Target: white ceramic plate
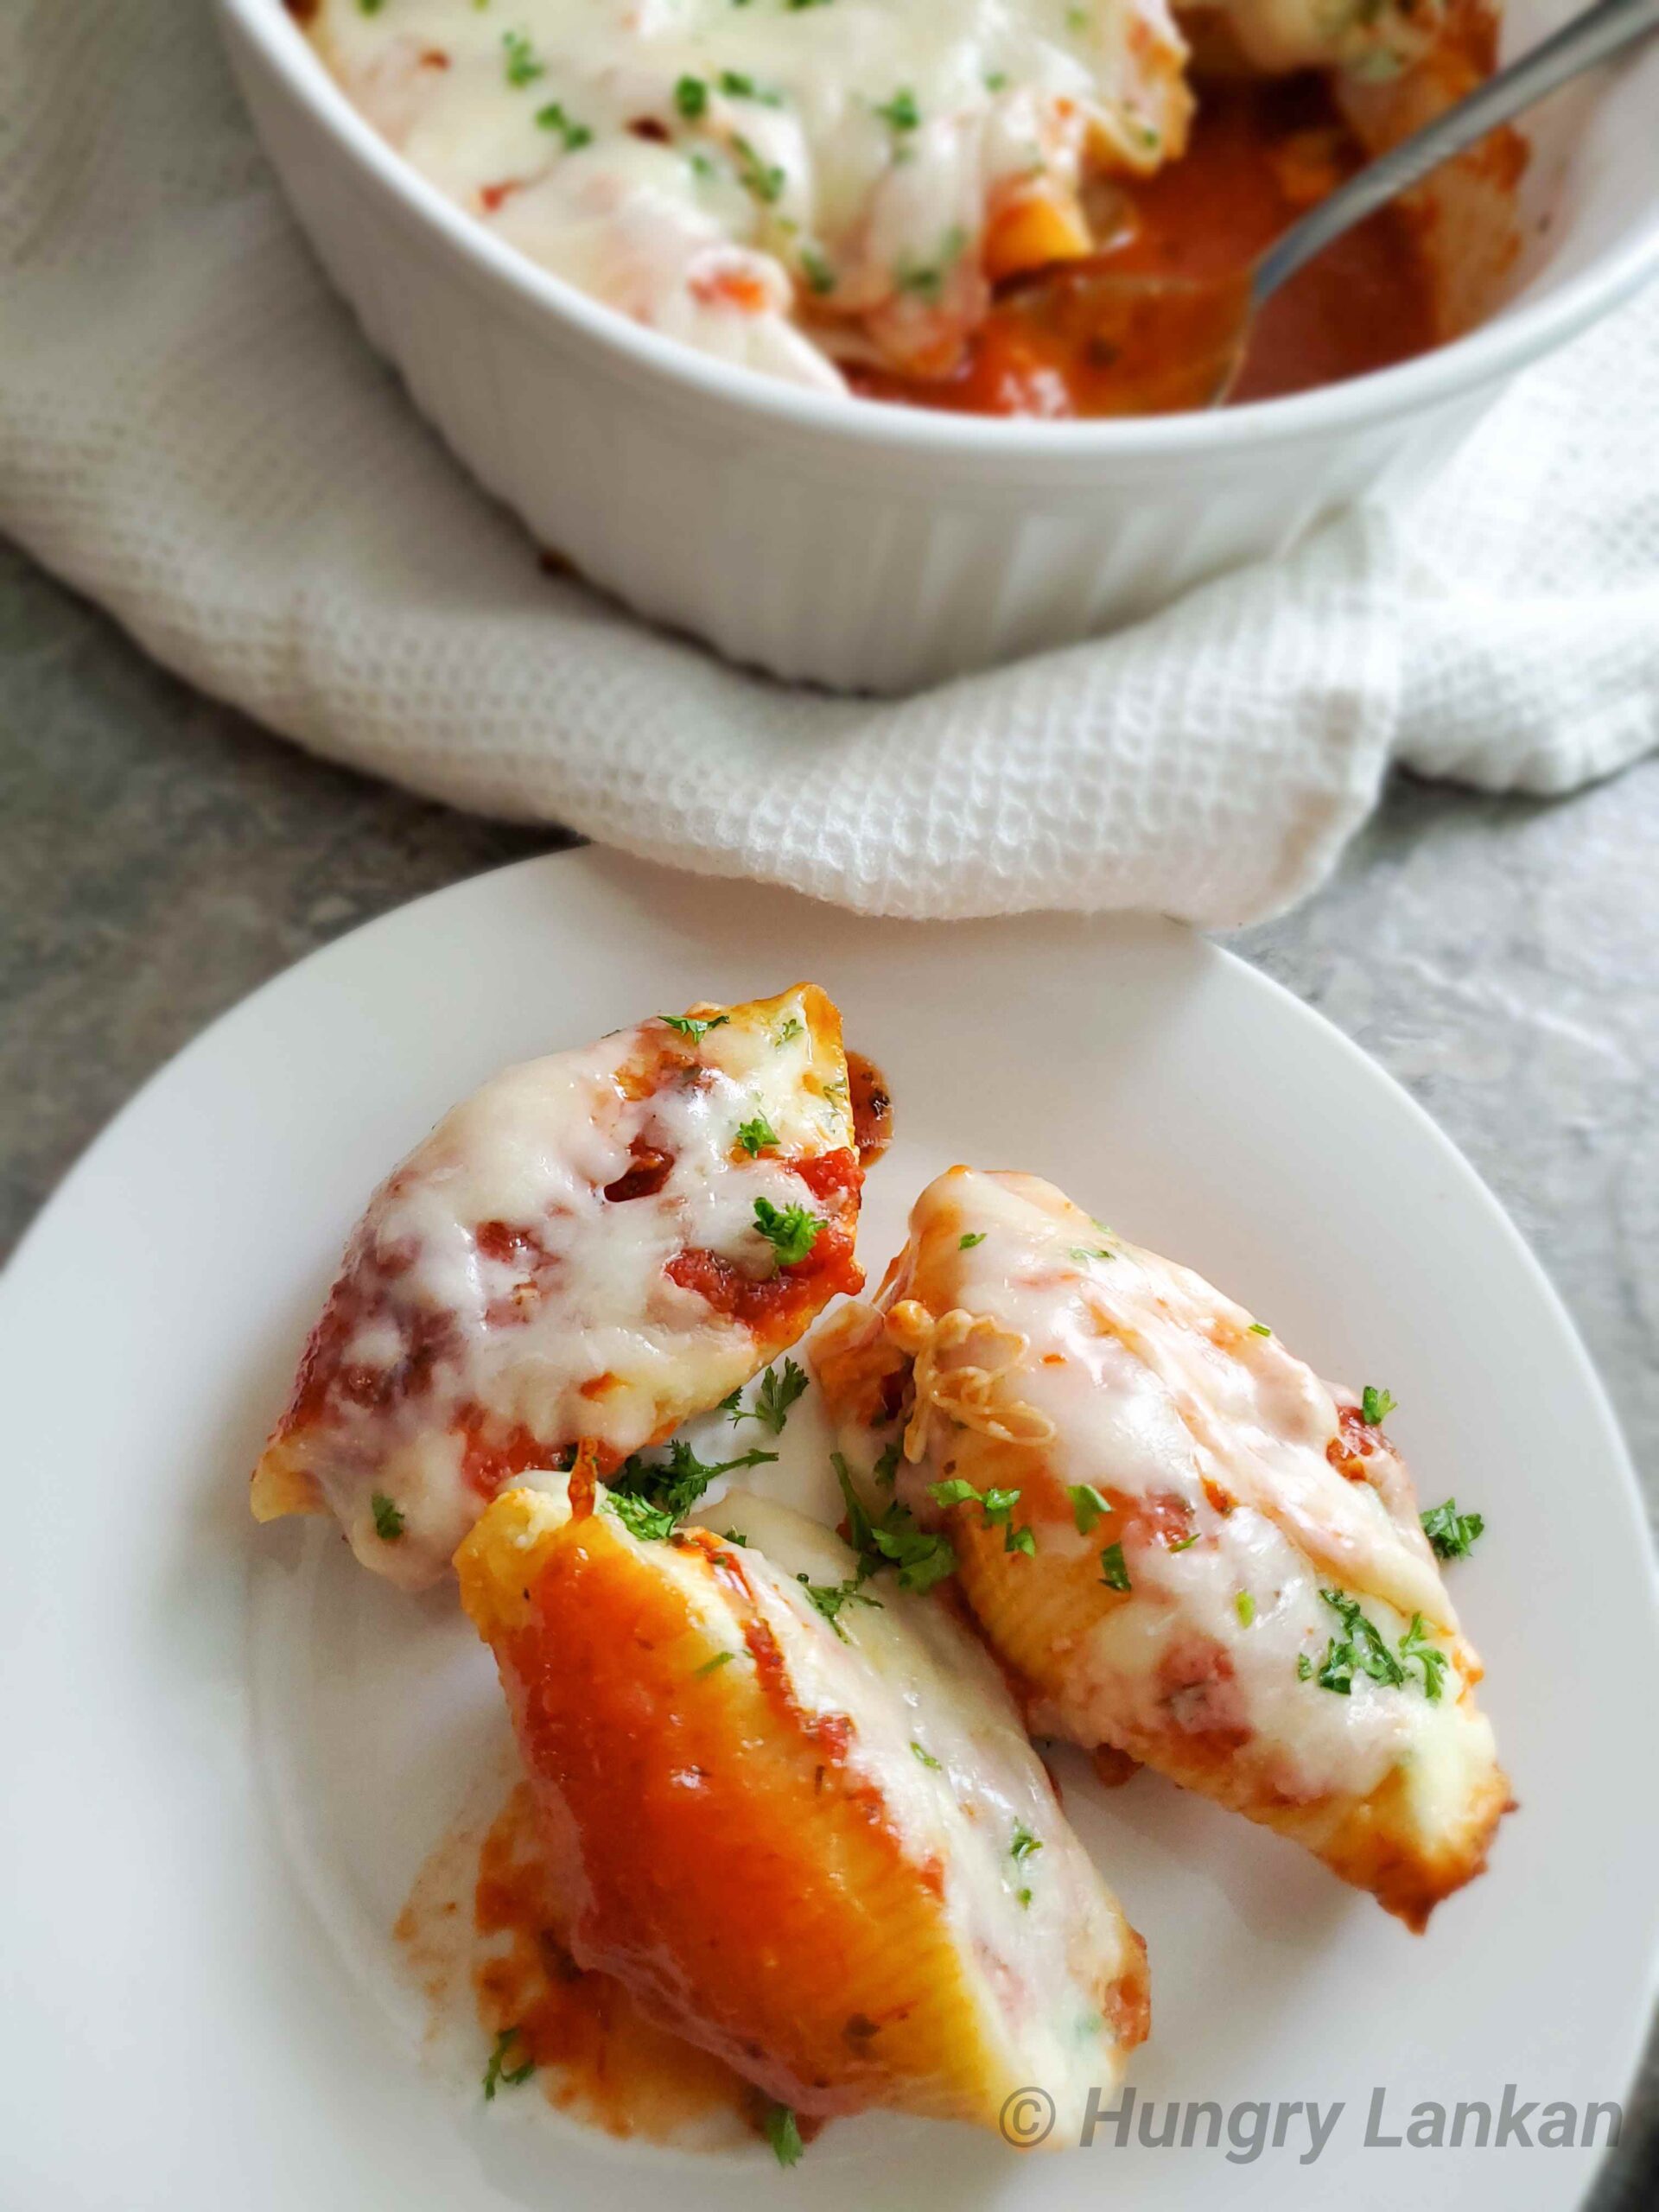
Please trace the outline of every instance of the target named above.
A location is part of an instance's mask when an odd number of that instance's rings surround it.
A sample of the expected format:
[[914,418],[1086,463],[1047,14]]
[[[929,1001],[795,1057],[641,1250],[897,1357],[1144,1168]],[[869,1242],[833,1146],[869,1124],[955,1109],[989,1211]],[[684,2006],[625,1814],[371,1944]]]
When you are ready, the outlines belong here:
[[[7,2090],[0,2196],[9,2212],[473,2212],[482,2208],[813,2207],[1048,2212],[1109,2198],[1137,2206],[1570,2206],[1596,2162],[1584,2148],[1382,2148],[1364,2142],[1373,2090],[1395,2136],[1416,2101],[1619,2100],[1651,2005],[1658,1922],[1659,1773],[1648,1749],[1659,1654],[1654,1580],[1633,1480],[1599,1388],[1551,1291],[1486,1192],[1407,1097],[1320,1020],[1249,969],[1173,925],[1045,917],[942,928],[863,922],[804,902],[584,854],[530,863],[429,899],[318,955],[217,1025],[135,1100],[67,1181],[10,1272],[0,1314],[9,1527],[0,1573],[5,1812],[0,1818],[0,2034]],[[1196,2144],[1023,2157],[969,2131],[874,2120],[833,2127],[788,2177],[766,2160],[629,2151],[554,2121],[531,2091],[485,2105],[423,2072],[388,1928],[497,1726],[488,1665],[442,1593],[411,1601],[359,1573],[321,1526],[254,1529],[245,1481],[347,1228],[373,1182],[448,1104],[498,1065],[701,997],[743,998],[811,975],[893,1083],[900,1135],[871,1184],[861,1250],[874,1273],[895,1243],[909,1194],[956,1158],[1046,1173],[1123,1230],[1213,1274],[1327,1374],[1389,1386],[1424,1496],[1481,1508],[1490,1533],[1456,1575],[1458,1603],[1490,1666],[1486,1697],[1523,1809],[1503,1827],[1491,1871],[1414,1939],[1291,1847],[1146,1776],[1109,1799],[1069,1767],[1067,1802],[1151,1947],[1155,2031],[1132,2071],[1140,2099],[1344,2105],[1316,2163],[1299,2111],[1253,2162]]]

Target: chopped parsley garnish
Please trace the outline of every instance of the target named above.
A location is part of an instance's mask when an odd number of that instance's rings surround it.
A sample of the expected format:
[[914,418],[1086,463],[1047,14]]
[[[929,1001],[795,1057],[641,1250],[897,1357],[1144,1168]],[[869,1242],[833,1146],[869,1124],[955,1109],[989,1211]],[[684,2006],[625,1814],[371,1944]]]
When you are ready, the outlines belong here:
[[1363,1418],[1367,1426],[1379,1426],[1397,1406],[1397,1402],[1389,1391],[1367,1384],[1363,1390],[1361,1409]]
[[736,1656],[734,1652],[728,1649],[716,1653],[693,1670],[693,1679],[698,1679],[707,1676],[731,1662]]
[[699,1041],[706,1033],[715,1027],[728,1024],[730,1019],[728,1014],[721,1014],[711,1018],[702,1019],[688,1016],[672,1016],[664,1014],[658,1017],[669,1027],[695,1042]]
[[1106,1248],[1085,1248],[1081,1246],[1070,1248],[1069,1255],[1073,1260],[1084,1264],[1092,1260],[1110,1261],[1115,1255]]
[[734,1529],[728,1529],[723,1534],[723,1541],[746,1549],[748,1546],[749,1541],[746,1535],[741,1534]]
[[873,1520],[853,1484],[844,1458],[837,1452],[831,1454],[831,1462],[846,1504],[850,1544],[860,1558],[861,1579],[867,1579],[890,1565],[896,1568],[899,1587],[922,1594],[954,1572],[958,1562],[948,1537],[918,1529],[909,1510],[895,1501],[878,1520]]
[[1103,1582],[1110,1588],[1122,1592],[1130,1591],[1132,1584],[1124,1557],[1122,1541],[1106,1547],[1100,1554]]
[[609,1480],[609,1503],[627,1529],[640,1541],[662,1541],[696,1505],[712,1482],[720,1475],[777,1461],[777,1453],[758,1449],[721,1463],[704,1464],[683,1438],[670,1441],[667,1463],[651,1464],[632,1454]]
[[849,1543],[861,1560],[874,1561],[868,1571],[874,1572],[880,1561],[874,1555],[874,1523],[854,1484],[844,1457],[840,1452],[831,1452],[830,1463],[847,1510]]
[[771,106],[783,105],[782,95],[776,91],[757,86],[753,79],[746,73],[727,68],[721,73],[719,85],[721,91],[728,96],[749,99]]
[[976,1248],[985,1241],[988,1232],[968,1232],[959,1237],[958,1250],[969,1250]]
[[941,1762],[926,1751],[925,1747],[912,1738],[909,1746],[918,1762],[927,1768],[936,1771],[943,1770]]
[[826,296],[835,289],[837,281],[836,271],[820,248],[809,242],[802,244],[798,250],[798,259],[809,289],[815,296]]
[[1414,1612],[1408,1630],[1398,1647],[1402,1657],[1408,1664],[1415,1662],[1422,1670],[1424,1693],[1429,1701],[1439,1701],[1442,1694],[1444,1674],[1449,1663],[1448,1655],[1438,1648],[1429,1637],[1421,1613]]
[[773,1435],[782,1434],[790,1408],[809,1387],[806,1374],[791,1358],[785,1359],[781,1376],[773,1367],[766,1370],[753,1406],[747,1410],[734,1406],[730,1414],[734,1426],[745,1420],[757,1420]]
[[804,1572],[795,1578],[803,1586],[806,1597],[815,1608],[831,1626],[842,1642],[849,1641],[838,1617],[846,1605],[855,1604],[880,1609],[880,1600],[863,1594],[861,1589],[861,1574],[848,1578],[837,1585],[814,1585]]
[[1042,1841],[1022,1824],[1016,1824],[1010,1847],[1010,1856],[1018,1866],[1044,1848]]
[[1249,1324],[1250,1332],[1264,1338],[1270,1338],[1274,1332],[1268,1325],[1257,1321]]
[[957,1562],[954,1549],[946,1536],[918,1530],[908,1510],[896,1503],[873,1529],[874,1542],[880,1557],[877,1564],[890,1563],[896,1567],[899,1586],[918,1593],[925,1592],[955,1572]]
[[894,1483],[899,1462],[902,1453],[902,1438],[894,1438],[887,1446],[875,1461],[873,1470],[874,1480],[891,1489]]
[[736,1140],[751,1158],[757,1156],[765,1146],[778,1144],[779,1138],[764,1115],[758,1115],[740,1125]]
[[987,72],[982,80],[986,89],[995,92],[1006,88],[1009,80],[1007,72],[1000,71]]
[[1005,1552],[1035,1556],[1034,1534],[1028,1526],[1016,1528],[1012,1522],[1013,1510],[1021,1494],[1018,1487],[1007,1489],[992,1488],[982,1494],[982,1502],[986,1525],[1001,1526],[1005,1533]]
[[970,1483],[957,1477],[927,1484],[928,1495],[942,1506],[976,1502],[981,1505],[986,1526],[1001,1526],[1005,1531],[1005,1552],[1035,1556],[1035,1536],[1028,1526],[1017,1529],[1012,1523],[1012,1512],[1022,1492],[1017,1488],[1003,1489],[992,1488],[982,1493]]
[[936,1502],[944,1505],[962,1503],[978,1497],[979,1494],[974,1484],[960,1478],[938,1481],[927,1485],[929,1494]]
[[721,1400],[716,1409],[729,1414],[734,1421],[741,1416],[741,1401],[742,1385],[739,1385]]
[[820,1218],[798,1205],[791,1204],[780,1210],[764,1197],[757,1197],[753,1205],[755,1227],[759,1234],[772,1245],[780,1268],[798,1264],[809,1255],[823,1225]]
[[518,89],[526,86],[545,73],[545,65],[536,58],[531,41],[524,31],[507,31],[503,35],[506,80],[510,86]]
[[1235,1611],[1242,1626],[1248,1628],[1253,1623],[1255,1613],[1255,1604],[1253,1595],[1249,1592],[1241,1590],[1235,1593]]
[[1182,1539],[1167,1543],[1166,1548],[1172,1553],[1182,1552],[1194,1545],[1198,1540],[1198,1532],[1195,1530]]
[[676,1525],[677,1516],[665,1507],[653,1503],[648,1497],[633,1492],[612,1491],[607,1500],[610,1509],[638,1541],[665,1541]]
[[1406,1669],[1414,1664],[1421,1672],[1422,1691],[1428,1701],[1439,1701],[1443,1694],[1445,1673],[1450,1662],[1448,1656],[1433,1643],[1421,1614],[1414,1613],[1398,1645],[1398,1657],[1357,1602],[1339,1592],[1323,1590],[1320,1596],[1340,1617],[1345,1633],[1341,1639],[1332,1637],[1317,1671],[1308,1654],[1299,1655],[1297,1672],[1301,1680],[1316,1679],[1322,1687],[1344,1695],[1350,1694],[1355,1673],[1363,1673],[1387,1687],[1402,1687],[1412,1679]]
[[918,128],[921,118],[914,93],[907,88],[900,88],[890,100],[875,107],[874,112],[897,132],[905,132]]
[[772,205],[782,196],[786,182],[785,172],[780,166],[766,163],[749,140],[741,135],[734,135],[732,143],[738,162],[738,180],[752,195],[765,204]]
[[1421,1514],[1422,1527],[1436,1554],[1443,1560],[1465,1557],[1484,1531],[1484,1518],[1478,1512],[1461,1514],[1457,1510],[1455,1497],[1449,1497],[1440,1505]]
[[[1409,1680],[1405,1669],[1374,1623],[1363,1612],[1358,1602],[1338,1591],[1323,1589],[1320,1597],[1339,1617],[1345,1634],[1340,1638],[1332,1636],[1315,1677],[1322,1687],[1340,1694],[1351,1694],[1354,1675],[1358,1672],[1387,1687],[1401,1687]],[[1446,1662],[1446,1656],[1427,1642],[1421,1615],[1414,1615],[1399,1649],[1402,1657],[1421,1666],[1425,1693],[1433,1700],[1440,1695],[1440,1675]],[[1306,1653],[1299,1657],[1298,1675],[1305,1681],[1313,1670]]]
[[1355,1666],[1377,1681],[1394,1687],[1404,1681],[1404,1673],[1377,1627],[1363,1612],[1358,1602],[1340,1592],[1325,1589],[1320,1592],[1321,1599],[1338,1614],[1345,1633],[1346,1664],[1351,1676]]
[[587,126],[573,121],[558,102],[552,102],[537,110],[536,120],[539,127],[559,134],[563,138],[567,150],[574,152],[591,143],[594,132]]
[[680,115],[688,119],[695,119],[702,116],[707,109],[709,95],[707,85],[703,79],[690,74],[684,74],[678,79],[674,89],[674,103]]
[[798,1016],[791,1015],[785,1018],[772,1033],[772,1044],[779,1048],[804,1034],[804,1024]]
[[483,2077],[483,2091],[486,2101],[493,2101],[499,2086],[519,2086],[535,2072],[534,2057],[528,2057],[519,2065],[510,2069],[506,2064],[507,2055],[521,2040],[521,2030],[516,2025],[502,2031],[496,2037],[493,2049]]
[[1022,1909],[1029,1910],[1033,1897],[1033,1891],[1028,1887],[1022,1887],[1016,1891],[1016,1898]]
[[906,257],[893,270],[893,281],[899,291],[936,303],[942,295],[946,274],[962,256],[967,242],[966,234],[959,226],[952,226],[942,238],[937,263],[919,264]]
[[804,2154],[804,2145],[794,2112],[785,2105],[769,2101],[764,2110],[761,2120],[762,2130],[780,2166],[789,2168],[798,2163]]
[[1068,1494],[1072,1507],[1076,1529],[1080,1535],[1088,1535],[1102,1516],[1109,1510],[1106,1501],[1091,1484],[1069,1485]]
[[405,1517],[402,1510],[391,1497],[377,1491],[372,1494],[371,1502],[376,1535],[385,1541],[395,1541],[402,1536],[405,1529]]

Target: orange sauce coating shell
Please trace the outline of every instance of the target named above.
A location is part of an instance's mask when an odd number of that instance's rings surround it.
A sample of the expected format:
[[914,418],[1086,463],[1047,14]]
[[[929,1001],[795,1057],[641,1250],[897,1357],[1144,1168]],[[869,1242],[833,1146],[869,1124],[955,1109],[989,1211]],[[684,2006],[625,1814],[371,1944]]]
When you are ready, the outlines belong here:
[[550,2101],[613,2135],[667,2141],[680,2129],[722,2111],[758,2125],[759,2101],[753,2089],[719,2060],[655,2024],[613,1977],[578,1966],[569,1949],[569,1904],[541,1839],[531,1791],[520,1783],[486,1835],[479,1856],[473,1919],[483,1953],[472,1970],[480,2023],[490,2037],[517,2030],[508,2064],[533,2062]]
[[[673,1582],[640,1569],[603,1514],[567,1528],[539,1570],[530,1621],[496,1643],[524,1758],[551,1834],[574,1835],[575,1910],[569,1946],[579,1965],[617,1974],[648,2017],[698,2044],[800,2112],[827,2115],[878,2102],[900,2044],[904,2071],[951,2071],[949,2026],[961,2013],[938,2002],[955,1969],[945,1945],[938,1870],[911,1864],[849,1758],[851,1720],[798,1712],[766,1624],[740,1600],[731,1633],[748,1648],[706,1677],[695,1673],[711,1649]],[[703,1532],[682,1536],[736,1596],[746,1592],[741,1556]]]

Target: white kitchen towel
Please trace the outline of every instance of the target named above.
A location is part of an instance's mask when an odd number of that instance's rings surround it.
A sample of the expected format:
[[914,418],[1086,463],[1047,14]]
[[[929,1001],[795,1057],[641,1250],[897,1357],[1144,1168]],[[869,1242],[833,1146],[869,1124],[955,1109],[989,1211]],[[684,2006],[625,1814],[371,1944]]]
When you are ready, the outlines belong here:
[[7,0],[0,19],[0,527],[108,609],[163,663],[318,753],[480,811],[556,821],[638,854],[710,873],[781,881],[868,912],[947,918],[1043,907],[1154,907],[1217,926],[1273,913],[1314,887],[1371,804],[1390,760],[1488,788],[1559,792],[1622,766],[1659,741],[1659,297],[1652,294],[1516,385],[1433,492],[1402,512],[1376,506],[1332,523],[1291,558],[1224,578],[1128,632],[899,701],[836,700],[773,684],[635,622],[576,584],[543,575],[519,529],[470,485],[369,353],[289,220],[236,100],[202,0]]

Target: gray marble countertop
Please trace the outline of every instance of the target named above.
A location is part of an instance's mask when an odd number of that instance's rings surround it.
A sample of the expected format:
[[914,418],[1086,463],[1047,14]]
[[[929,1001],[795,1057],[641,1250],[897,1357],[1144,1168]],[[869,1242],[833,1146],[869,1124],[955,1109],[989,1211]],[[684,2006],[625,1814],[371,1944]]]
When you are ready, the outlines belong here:
[[[73,1156],[140,1082],[216,1014],[316,945],[428,889],[569,839],[465,817],[310,760],[158,671],[106,620],[0,545],[0,1250],[9,1246]],[[1293,915],[1235,936],[1234,947],[1319,1008],[1394,1072],[1440,1122],[1496,1191],[1554,1278],[1605,1379],[1653,1497],[1659,1485],[1659,759],[1599,788],[1556,804],[1488,798],[1398,779],[1326,890]],[[1596,2198],[1597,2212],[1634,2212],[1659,2200],[1659,2082],[1653,2066]]]

